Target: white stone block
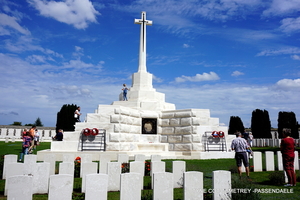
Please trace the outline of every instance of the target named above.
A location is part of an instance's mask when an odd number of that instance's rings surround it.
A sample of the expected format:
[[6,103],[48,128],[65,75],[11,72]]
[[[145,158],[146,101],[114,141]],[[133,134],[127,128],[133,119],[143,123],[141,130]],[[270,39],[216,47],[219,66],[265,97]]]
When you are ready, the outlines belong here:
[[75,171],[74,166],[74,162],[61,162],[63,163],[59,163],[59,174],[68,174],[74,176],[74,169]]
[[274,161],[274,152],[272,151],[267,151],[265,152],[266,164],[266,171],[273,171],[275,170]]
[[173,127],[162,127],[161,131],[162,129],[162,134],[174,134],[175,132],[175,128]]
[[18,156],[17,155],[7,154],[9,155],[5,155],[4,158],[3,170],[2,179],[6,179],[6,172],[8,164],[15,163],[17,163]]
[[203,198],[203,173],[201,172],[196,172],[190,171],[188,172],[184,172],[184,199],[193,200],[202,200]]
[[278,170],[281,171],[283,170],[283,166],[282,155],[281,151],[277,151],[277,158]]
[[174,184],[174,188],[182,188],[183,186],[183,175],[186,170],[186,162],[184,161],[173,161],[172,163],[173,165],[172,169]]
[[168,119],[164,119],[160,120],[161,122],[161,126],[169,126],[170,124],[170,120]]
[[192,150],[192,144],[174,144],[174,150],[177,151],[188,151]]
[[123,200],[129,200],[127,199],[134,200],[140,200],[141,198],[141,187],[142,175],[138,173],[123,173],[125,174],[121,174],[121,182],[120,195],[120,199]]
[[82,176],[82,193],[85,193],[86,185],[86,175],[91,174],[96,174],[98,169],[98,163],[92,162],[88,163],[83,163],[81,164]]
[[173,175],[172,173],[164,172],[155,172],[153,176],[153,199],[158,200],[173,200]]
[[119,191],[120,189],[120,180],[121,168],[121,164],[117,162],[109,162],[108,164],[107,162],[108,185],[108,191]]
[[182,142],[185,143],[192,143],[192,135],[183,135],[182,138]]
[[33,177],[33,193],[35,194],[39,194],[48,193],[49,183],[49,177],[50,163],[37,163],[37,170],[34,172]]
[[73,162],[74,163],[76,157],[75,154],[63,154],[63,160],[61,161],[69,163]]
[[200,143],[201,141],[201,136],[197,134],[196,135],[192,135],[192,142],[195,143]]
[[193,115],[194,114],[190,111],[178,112],[178,110],[175,114],[175,117],[180,118],[192,117]]
[[230,171],[220,170],[216,170],[218,171],[213,171],[213,187],[214,191],[213,195],[213,199],[216,200],[231,199],[231,173]]
[[162,114],[161,118],[162,116],[163,120],[165,118],[169,118],[167,119],[172,118],[174,117],[174,112],[167,112],[163,111]]
[[7,178],[7,200],[16,200],[20,199],[25,200],[32,200],[32,198],[33,190],[32,192],[33,186],[33,177],[31,176],[24,175],[20,175],[18,176],[12,176]]
[[182,136],[180,135],[172,135],[168,136],[168,142],[171,143],[181,143],[182,141]]
[[72,175],[62,174],[60,175],[52,175],[50,176],[49,189],[48,200],[72,200],[73,184],[73,177]]
[[189,126],[187,127],[175,127],[175,134],[193,134],[193,128]]
[[108,176],[107,174],[103,174],[99,173],[101,174],[88,174],[86,175],[86,179],[85,200],[94,200],[96,199],[107,200],[107,196],[108,180]]
[[180,119],[178,118],[174,118],[170,119],[170,123],[169,121],[170,126],[179,126],[180,124]]
[[254,150],[253,154],[253,158],[254,172],[261,172],[262,170],[262,153],[260,152],[255,152]]
[[200,124],[200,122],[199,118],[195,117],[192,117],[192,125],[197,126],[201,125]]
[[161,141],[159,142],[163,143],[167,143],[168,141],[168,136],[164,135],[163,135],[159,138],[161,138]]
[[190,118],[181,118],[180,125],[183,126],[188,126],[192,125],[192,118],[188,117]]
[[120,139],[120,134],[118,133],[110,133],[109,136],[109,141],[112,142],[120,142],[119,137]]
[[111,115],[111,117],[110,122],[113,123],[119,123],[120,121],[120,115]]
[[5,128],[1,128],[1,138],[5,138],[7,134],[7,129]]
[[107,154],[100,154],[99,170],[99,173],[106,174],[107,174],[107,163],[111,161],[111,156]]

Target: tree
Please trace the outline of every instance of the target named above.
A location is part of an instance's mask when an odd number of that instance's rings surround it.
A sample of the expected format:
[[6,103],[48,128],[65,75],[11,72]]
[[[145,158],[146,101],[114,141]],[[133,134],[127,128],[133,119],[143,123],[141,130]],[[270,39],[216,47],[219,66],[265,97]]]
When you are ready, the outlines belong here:
[[43,127],[43,125],[39,117],[38,117],[35,122],[34,124],[35,126],[39,126]]
[[76,121],[74,117],[74,113],[78,106],[73,104],[72,105],[68,104],[66,104],[62,106],[61,110],[57,113],[57,118],[56,129],[58,132],[58,129],[62,129],[65,131],[74,131],[75,129],[74,125]]
[[272,137],[271,132],[271,122],[269,118],[269,114],[268,111],[264,110],[257,109],[252,112],[251,125],[251,129],[252,133],[255,138],[270,138]]
[[291,130],[291,136],[294,138],[299,138],[298,129],[298,124],[296,120],[296,116],[294,112],[279,112],[278,117],[278,129],[279,137],[281,138],[283,137],[282,132],[283,128],[290,128]]
[[237,131],[241,132],[242,133],[243,133],[245,129],[242,121],[240,118],[241,117],[236,116],[232,116],[230,117],[229,128],[228,132],[229,134],[233,134]]
[[22,122],[15,122],[17,121],[13,122],[14,123],[10,125],[18,126],[22,126]]

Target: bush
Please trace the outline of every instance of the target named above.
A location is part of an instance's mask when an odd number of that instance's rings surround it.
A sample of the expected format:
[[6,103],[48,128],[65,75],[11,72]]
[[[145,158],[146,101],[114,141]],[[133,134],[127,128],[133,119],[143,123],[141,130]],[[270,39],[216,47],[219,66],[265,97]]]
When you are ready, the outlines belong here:
[[233,193],[231,194],[232,196],[231,200],[260,200],[262,199],[260,195],[260,193],[255,193],[254,191],[256,187],[255,186],[251,181],[252,180],[245,179],[241,179],[237,176],[233,176],[232,179],[232,189],[236,188],[238,189],[242,188],[243,189],[249,189],[250,192],[248,193]]
[[274,171],[276,172],[271,172],[273,173],[269,174],[270,183],[273,185],[283,185],[285,183],[285,179],[284,174],[281,170],[281,172],[279,171]]

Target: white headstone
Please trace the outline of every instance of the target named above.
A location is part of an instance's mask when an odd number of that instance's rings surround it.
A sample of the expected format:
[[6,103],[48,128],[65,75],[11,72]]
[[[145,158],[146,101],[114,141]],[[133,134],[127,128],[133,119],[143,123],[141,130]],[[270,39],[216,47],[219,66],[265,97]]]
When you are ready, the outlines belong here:
[[1,138],[5,138],[7,134],[7,129],[5,128],[1,128]]
[[37,155],[25,155],[24,158],[24,171],[26,175],[30,175],[34,174],[34,173],[37,169],[37,164],[36,166],[37,162],[36,164],[37,160]]
[[161,161],[161,155],[151,155],[151,162],[160,161]]
[[98,167],[98,163],[92,162],[88,163],[83,163],[81,164],[82,172],[82,193],[85,193],[86,177],[87,174],[93,174],[97,173]]
[[141,185],[141,189],[143,189],[143,181],[144,183],[143,179],[145,171],[145,163],[141,161],[133,161],[135,162],[130,162],[130,173],[136,173],[140,174],[142,178],[140,183]]
[[154,184],[153,181],[153,174],[157,172],[165,172],[165,162],[159,161],[153,161],[155,162],[151,162],[151,166],[150,175],[152,176],[151,183],[151,185],[152,189],[154,185],[152,184]]
[[75,154],[64,154],[63,157],[63,162],[71,163],[72,161],[74,163],[75,158]]
[[193,200],[202,200],[203,198],[203,174],[202,172],[198,172],[190,171],[188,172],[184,172],[184,199]]
[[82,166],[83,163],[91,163],[92,161],[92,155],[88,154],[82,154],[81,156],[80,171],[80,177],[82,178],[83,175]]
[[275,170],[274,161],[274,152],[272,151],[267,151],[265,152],[266,164],[266,171],[273,171]]
[[295,170],[299,170],[298,155],[299,157],[298,152],[299,151],[295,151],[295,155],[294,164],[294,168]]
[[[24,172],[24,164],[22,163],[8,163],[7,166],[6,175],[6,179],[10,177],[21,175],[22,175],[26,174]],[[5,181],[5,188],[4,195],[7,195],[8,183],[8,181]]]
[[278,170],[281,171],[283,170],[283,166],[282,155],[281,151],[277,151],[277,156]]
[[183,186],[183,174],[186,170],[186,165],[185,161],[173,161],[172,174],[173,172],[174,182],[174,188],[182,188]]
[[153,174],[153,199],[158,200],[173,200],[173,175],[172,173],[164,172],[157,172]]
[[63,163],[59,163],[59,174],[68,174],[74,176],[74,169],[75,165],[74,167],[74,162],[61,162]]
[[2,179],[6,179],[6,173],[7,165],[11,163],[17,163],[18,156],[16,155],[9,154],[4,156],[4,161],[3,170]]
[[142,175],[138,173],[125,173],[121,174],[121,182],[120,195],[120,199],[123,200],[129,200],[127,199],[134,200],[140,200],[141,198],[141,189],[140,184],[142,179]]
[[121,164],[118,162],[109,162],[108,164],[107,162],[107,166],[108,182],[108,191],[119,191],[120,189],[120,180],[121,168]]
[[37,170],[33,173],[33,193],[36,194],[48,193],[49,179],[49,177],[50,163],[37,163],[36,166],[37,166]]
[[260,152],[255,152],[254,150],[253,154],[253,158],[254,172],[261,172],[262,170],[262,153]]
[[127,154],[118,154],[118,162],[121,163],[128,163],[129,161],[129,155]]
[[213,171],[213,188],[214,192],[213,195],[213,199],[216,200],[231,199],[231,173],[230,171],[220,170],[216,170],[218,171]]
[[94,200],[96,199],[107,200],[108,179],[108,175],[107,174],[103,174],[99,173],[101,174],[87,174],[86,177],[86,183],[85,196],[85,200]]
[[32,200],[32,198],[33,190],[32,192],[33,187],[32,185],[33,181],[33,177],[31,176],[24,175],[20,175],[18,176],[12,176],[7,178],[7,200],[16,200],[20,199],[25,200]]
[[45,154],[44,156],[44,160],[42,161],[49,163],[50,163],[49,175],[54,175],[55,173],[56,158],[55,154]]
[[52,175],[50,176],[49,189],[48,200],[72,200],[73,184],[73,176],[71,175],[63,174],[61,175]]
[[107,163],[111,161],[110,155],[106,154],[100,154],[99,170],[99,173],[107,174]]
[[144,154],[136,154],[134,157],[135,162],[136,161],[140,161],[145,162],[146,158]]

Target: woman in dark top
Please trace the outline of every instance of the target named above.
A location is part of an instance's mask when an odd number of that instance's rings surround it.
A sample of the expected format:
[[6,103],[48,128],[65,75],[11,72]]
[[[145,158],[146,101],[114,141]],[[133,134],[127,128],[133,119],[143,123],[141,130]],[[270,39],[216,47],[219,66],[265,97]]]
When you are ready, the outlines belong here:
[[283,137],[284,137],[281,141],[281,147],[280,145],[281,150],[283,163],[283,167],[286,172],[288,179],[288,184],[284,185],[287,186],[296,186],[296,177],[294,169],[294,164],[295,152],[294,154],[295,148],[295,144],[294,140],[291,136],[291,129],[285,128],[283,130]]

